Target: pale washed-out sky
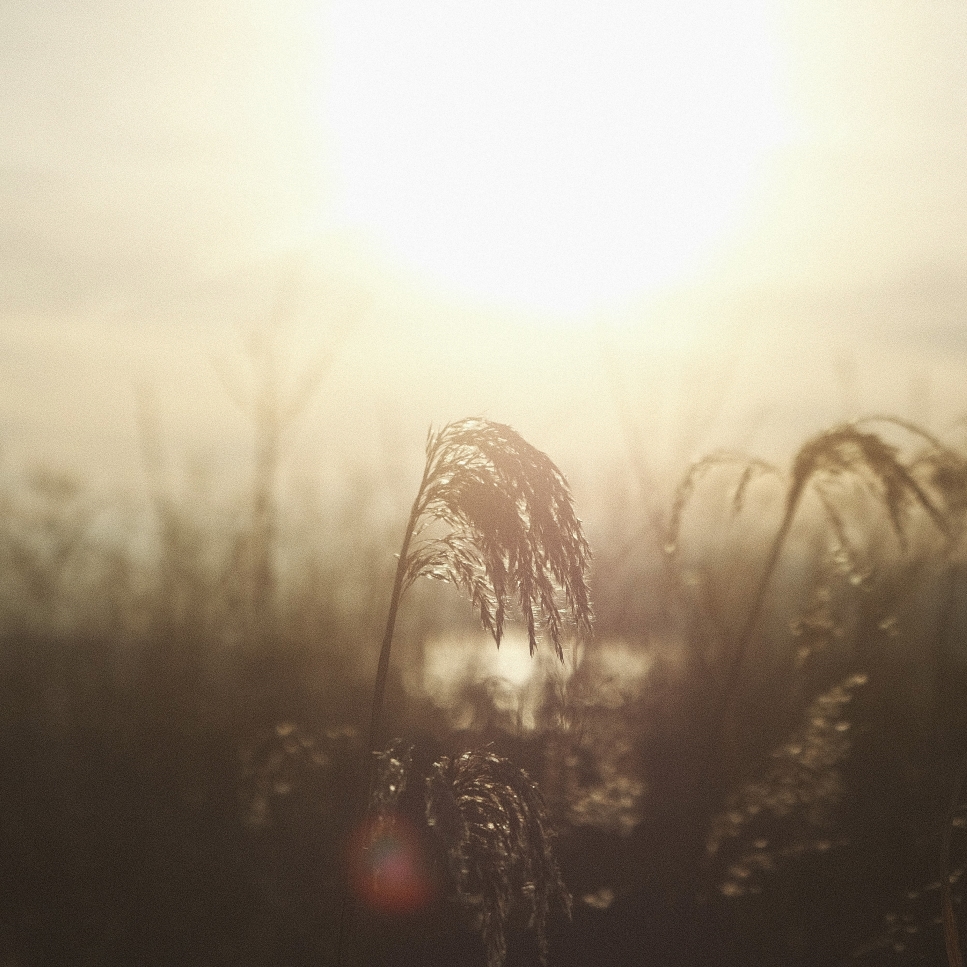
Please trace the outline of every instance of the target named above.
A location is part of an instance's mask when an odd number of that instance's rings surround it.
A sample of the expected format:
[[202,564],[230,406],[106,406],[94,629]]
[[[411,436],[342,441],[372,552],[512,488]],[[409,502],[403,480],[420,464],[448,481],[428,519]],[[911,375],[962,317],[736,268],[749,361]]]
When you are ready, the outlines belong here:
[[510,421],[576,469],[622,443],[613,396],[623,397],[649,438],[674,438],[676,423],[709,424],[688,446],[735,444],[766,448],[858,411],[887,408],[943,428],[967,406],[967,8],[958,0],[745,0],[452,4],[432,0],[169,0],[0,0],[0,450],[19,460],[61,461],[121,480],[138,472],[134,399],[147,388],[174,447],[193,447],[228,465],[245,442],[244,428],[213,372],[220,365],[245,378],[244,330],[276,323],[293,372],[335,341],[340,346],[295,448],[310,468],[356,441],[396,433],[418,451],[426,425],[475,412]]

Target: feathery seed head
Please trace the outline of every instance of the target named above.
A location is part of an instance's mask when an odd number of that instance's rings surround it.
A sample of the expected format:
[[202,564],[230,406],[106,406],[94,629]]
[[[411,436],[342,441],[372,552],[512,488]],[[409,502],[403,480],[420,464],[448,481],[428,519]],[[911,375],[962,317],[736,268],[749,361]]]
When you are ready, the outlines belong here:
[[547,633],[559,657],[563,659],[564,613],[569,613],[579,632],[591,633],[592,615],[587,577],[592,555],[573,507],[573,498],[563,474],[550,459],[507,425],[471,417],[428,433],[425,477],[414,507],[414,536],[422,535],[431,523],[440,522],[451,530],[443,538],[424,538],[407,555],[404,587],[422,576],[448,580],[465,590],[485,626],[499,646],[509,603],[518,603],[527,628],[531,654],[536,649],[539,632]]
[[506,928],[514,910],[523,904],[531,927],[535,929],[542,963],[546,963],[548,918],[555,908],[569,915],[571,900],[551,850],[552,837],[546,805],[536,785],[523,770],[485,748],[436,762],[426,782],[426,816],[428,824],[444,847],[451,886],[465,912],[470,914],[486,945],[488,967],[501,967],[506,957]]
[[950,524],[946,516],[934,503],[900,459],[897,447],[887,443],[874,433],[862,431],[856,423],[833,428],[808,441],[799,451],[793,464],[792,485],[787,496],[789,507],[798,502],[804,488],[816,474],[825,473],[834,476],[851,473],[864,475],[878,487],[895,533],[900,540],[904,539],[906,513],[912,501],[919,504],[942,533],[949,536]]
[[[552,852],[553,837],[547,808],[539,789],[526,773],[488,748],[442,758],[430,765],[418,766],[414,748],[397,740],[376,756],[378,766],[370,803],[373,818],[364,826],[365,840],[360,855],[357,893],[377,909],[413,910],[416,898],[423,904],[439,880],[485,945],[488,967],[502,967],[506,958],[508,926],[522,913],[535,933],[542,964],[546,962],[548,918],[556,911],[569,915],[572,901]],[[418,843],[424,844],[418,855],[409,856]],[[429,858],[434,857],[436,869],[429,869]]]

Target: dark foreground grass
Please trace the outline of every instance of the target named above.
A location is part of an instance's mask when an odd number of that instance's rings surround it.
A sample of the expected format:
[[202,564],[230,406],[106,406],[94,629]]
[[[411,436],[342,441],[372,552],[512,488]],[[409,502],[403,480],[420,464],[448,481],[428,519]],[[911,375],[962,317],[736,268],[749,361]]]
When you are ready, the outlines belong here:
[[[414,747],[414,827],[450,876],[408,910],[361,909],[351,953],[356,964],[538,963],[541,940],[527,902],[509,908],[496,946],[472,916],[519,874],[514,895],[538,897],[557,875],[573,900],[570,919],[561,903],[546,905],[547,958],[550,965],[798,965],[944,963],[944,886],[959,927],[965,855],[962,803],[949,804],[967,745],[964,572],[960,543],[964,471],[957,453],[908,429],[862,426],[816,438],[791,465],[794,493],[781,473],[753,474],[723,460],[694,475],[678,510],[675,538],[611,571],[597,601],[635,595],[633,609],[597,609],[598,636],[568,676],[548,675],[530,720],[505,713],[509,684],[465,682],[460,713],[412,694],[403,702],[403,670],[388,672],[385,723]],[[350,797],[369,769],[364,739],[379,641],[394,561],[389,539],[317,534],[323,554],[275,576],[271,614],[254,632],[245,608],[245,528],[210,539],[189,505],[169,506],[157,556],[149,561],[90,543],[81,493],[48,479],[37,493],[8,495],[0,535],[3,632],[0,638],[0,961],[15,965],[335,965],[347,855],[356,809]],[[539,797],[555,865],[515,867],[511,845],[462,881],[461,837],[512,824],[482,783],[460,772],[465,753],[482,749],[479,762]],[[414,674],[423,640],[467,621],[458,598],[427,593],[410,601],[398,667]],[[632,680],[608,666],[608,638],[615,633],[648,670]],[[459,832],[432,846],[433,828]],[[473,807],[478,819],[460,824],[461,808]]]
[[[359,733],[323,723],[297,727],[285,720],[269,731],[241,715],[213,721],[174,716],[147,695],[121,690],[87,695],[95,701],[52,723],[48,712],[7,724],[0,750],[5,787],[0,868],[0,941],[11,964],[335,964],[345,841],[351,813],[344,791],[356,785],[362,757]],[[555,851],[564,882],[575,897],[572,920],[556,913],[548,922],[550,964],[828,964],[934,962],[941,956],[937,875],[938,809],[949,759],[883,724],[871,683],[858,691],[850,718],[856,738],[839,776],[839,796],[824,815],[810,815],[799,800],[783,815],[781,778],[770,792],[780,806],[737,817],[720,886],[695,903],[686,866],[695,844],[682,774],[688,745],[665,734],[648,743],[645,774],[652,784],[639,805],[643,818],[628,831],[608,822],[608,786],[581,755],[581,741],[565,747],[555,733],[434,734],[437,752],[456,761],[459,749],[484,740],[540,780],[556,823]],[[355,952],[370,963],[485,964],[487,950],[451,896],[437,895],[425,908],[404,914],[365,913]],[[538,951],[533,933],[524,919],[508,923],[507,963],[536,963]],[[592,730],[629,718],[655,729],[662,723],[637,709],[606,709]],[[3,682],[4,705],[24,693],[24,677]],[[570,809],[576,788],[585,794],[581,822]],[[740,814],[755,805],[748,793],[733,805]],[[959,895],[960,852],[954,857],[955,900]],[[814,784],[829,782],[817,760]]]

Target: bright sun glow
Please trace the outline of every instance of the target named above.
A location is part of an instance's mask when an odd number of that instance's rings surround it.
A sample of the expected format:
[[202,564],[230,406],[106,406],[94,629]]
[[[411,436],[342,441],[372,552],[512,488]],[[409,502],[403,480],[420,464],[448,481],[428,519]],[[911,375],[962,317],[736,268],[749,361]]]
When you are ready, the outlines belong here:
[[620,302],[696,273],[735,231],[761,165],[785,135],[785,124],[779,101],[777,44],[765,0],[628,0],[486,0],[331,0],[326,9],[326,73],[320,84],[319,117],[331,141],[336,226],[359,232],[382,257],[458,295],[524,309],[578,313]]

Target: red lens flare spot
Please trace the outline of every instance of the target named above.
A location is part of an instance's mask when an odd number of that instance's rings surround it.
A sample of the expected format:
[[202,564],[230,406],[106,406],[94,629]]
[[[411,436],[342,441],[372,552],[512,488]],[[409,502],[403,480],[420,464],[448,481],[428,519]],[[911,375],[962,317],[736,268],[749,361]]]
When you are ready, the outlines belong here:
[[403,819],[397,817],[392,820],[380,817],[368,821],[358,829],[350,841],[349,864],[350,881],[354,895],[366,906],[378,912],[393,914],[414,913],[426,906],[432,895],[432,884],[420,838],[415,829]]

